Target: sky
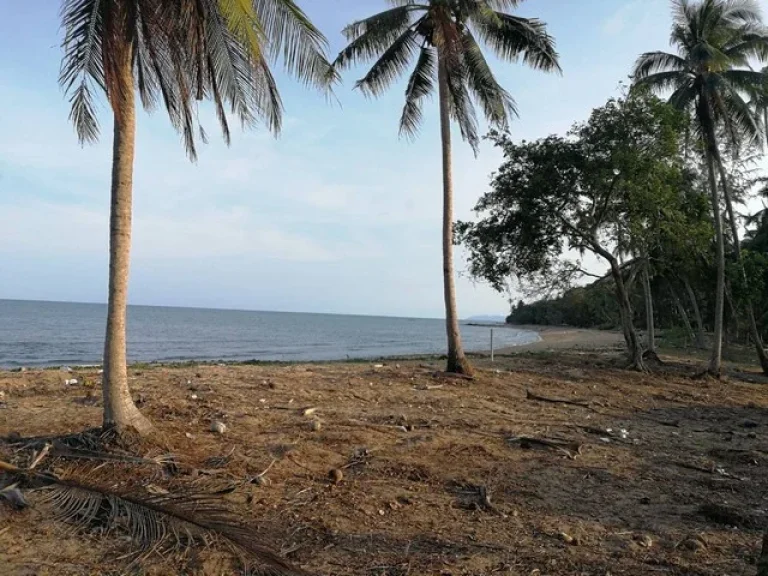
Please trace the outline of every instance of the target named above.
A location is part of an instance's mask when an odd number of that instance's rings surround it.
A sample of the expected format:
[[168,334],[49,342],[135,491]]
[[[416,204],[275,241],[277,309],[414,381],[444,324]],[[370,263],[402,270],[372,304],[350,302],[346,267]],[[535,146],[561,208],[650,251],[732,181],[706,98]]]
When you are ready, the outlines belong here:
[[[134,182],[134,228],[129,301],[136,304],[430,317],[443,317],[441,245],[441,170],[437,100],[426,102],[424,127],[415,142],[398,139],[397,126],[403,102],[404,81],[375,101],[352,89],[363,68],[348,71],[333,103],[277,72],[286,110],[283,133],[276,140],[263,129],[234,133],[231,147],[226,147],[204,109],[202,117],[211,141],[201,148],[197,164],[188,162],[180,139],[161,112],[139,114]],[[111,118],[105,102],[100,105],[102,136],[98,144],[80,148],[68,118],[68,104],[57,84],[60,56],[59,1],[0,0],[0,285],[0,298],[98,302],[106,301]],[[516,13],[544,20],[557,42],[563,75],[551,75],[492,60],[497,77],[516,99],[520,116],[510,127],[515,139],[533,139],[565,131],[618,92],[640,52],[668,48],[670,0],[526,0]],[[456,219],[473,219],[472,208],[502,160],[498,151],[484,143],[477,158],[455,135],[454,160]],[[328,37],[332,56],[345,45],[340,30],[348,23],[388,7],[385,0],[302,0],[298,2]],[[506,313],[506,297],[466,277],[465,254],[456,249],[459,316]],[[759,1],[768,12],[768,0]]]

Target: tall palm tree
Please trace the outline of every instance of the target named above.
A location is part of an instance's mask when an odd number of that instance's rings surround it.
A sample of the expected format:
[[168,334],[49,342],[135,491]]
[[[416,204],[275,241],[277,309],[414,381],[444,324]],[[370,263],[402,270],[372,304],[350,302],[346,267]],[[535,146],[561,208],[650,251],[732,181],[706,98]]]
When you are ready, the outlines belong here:
[[103,387],[105,427],[132,427],[143,433],[152,426],[134,405],[128,385],[126,351],[126,314],[132,215],[132,185],[136,121],[136,93],[145,109],[152,110],[162,103],[173,125],[182,135],[189,158],[196,159],[196,140],[206,136],[197,122],[197,100],[212,99],[227,144],[230,138],[228,111],[247,127],[262,120],[273,133],[280,132],[282,103],[268,62],[276,57],[283,60],[287,69],[305,83],[325,87],[334,79],[332,68],[324,57],[325,39],[292,0],[63,0],[61,12],[64,34],[60,82],[71,101],[71,120],[82,143],[93,142],[100,136],[94,101],[99,91],[105,94],[114,115],[113,152],[111,188],[108,309],[104,355]]
[[[725,290],[725,250],[717,175],[719,175],[730,223],[735,256],[740,263],[737,226],[733,214],[731,194],[718,140],[718,133],[722,131],[735,145],[745,140],[755,141],[760,135],[760,123],[748,102],[759,100],[766,80],[765,74],[749,69],[749,60],[753,58],[763,61],[768,57],[768,39],[757,4],[751,0],[673,0],[673,22],[671,44],[677,48],[677,53],[651,52],[641,55],[634,67],[634,88],[647,87],[661,92],[672,91],[669,103],[694,115],[699,135],[704,145],[707,171],[717,241],[717,283],[714,343],[709,365],[709,372],[718,376],[721,369],[724,294]],[[768,361],[749,306],[748,311],[753,329],[753,337],[764,370],[768,371]]]
[[417,58],[405,89],[405,104],[400,121],[400,135],[414,138],[421,124],[424,99],[437,89],[439,104],[442,147],[443,209],[442,239],[444,294],[448,348],[447,371],[469,375],[472,369],[464,354],[459,331],[454,283],[453,248],[453,187],[451,163],[451,119],[457,123],[462,136],[477,153],[479,143],[477,118],[473,101],[480,105],[484,116],[493,127],[505,129],[516,112],[514,100],[495,78],[478,42],[482,40],[499,58],[513,62],[520,60],[536,69],[551,71],[560,69],[553,39],[547,34],[545,25],[538,20],[518,17],[504,12],[517,6],[520,0],[389,0],[392,8],[349,25],[342,31],[350,43],[339,54],[334,64],[341,69],[366,61],[376,59],[369,71],[355,86],[367,95],[378,96],[405,72],[412,59]]

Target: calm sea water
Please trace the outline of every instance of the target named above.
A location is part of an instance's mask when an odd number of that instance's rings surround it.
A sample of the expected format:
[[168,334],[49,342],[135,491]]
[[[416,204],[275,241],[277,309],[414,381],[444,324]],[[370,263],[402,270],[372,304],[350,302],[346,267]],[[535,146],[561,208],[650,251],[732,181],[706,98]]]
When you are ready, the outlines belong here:
[[[321,314],[288,313],[140,306],[130,306],[128,313],[128,353],[130,362],[201,360],[270,360],[287,361],[330,360],[441,353],[445,353],[445,334],[443,320]],[[106,311],[106,305],[67,303],[0,300],[0,367],[101,364]],[[499,326],[493,333],[496,347],[517,345],[539,340],[536,333]],[[470,351],[488,350],[490,328],[463,324],[461,330],[465,348]]]

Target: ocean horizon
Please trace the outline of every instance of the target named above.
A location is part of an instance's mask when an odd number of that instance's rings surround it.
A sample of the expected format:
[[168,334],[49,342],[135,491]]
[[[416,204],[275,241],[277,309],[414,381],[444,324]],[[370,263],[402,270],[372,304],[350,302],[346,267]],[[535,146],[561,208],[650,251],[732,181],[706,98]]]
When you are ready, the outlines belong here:
[[[166,306],[128,305],[128,362],[241,361],[321,361],[383,358],[396,356],[444,354],[446,349],[443,319],[307,312],[293,312]],[[0,368],[43,367],[62,365],[99,365],[102,361],[106,304],[0,299]],[[469,318],[461,323],[462,337],[466,351],[484,351],[490,348],[490,329]],[[500,325],[494,336],[495,347],[499,348],[529,343],[540,339],[535,332]]]

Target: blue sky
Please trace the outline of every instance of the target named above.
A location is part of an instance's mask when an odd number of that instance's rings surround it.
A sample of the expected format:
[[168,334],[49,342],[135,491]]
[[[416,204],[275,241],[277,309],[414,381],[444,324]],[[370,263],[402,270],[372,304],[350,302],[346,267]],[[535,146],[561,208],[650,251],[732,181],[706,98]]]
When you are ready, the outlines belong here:
[[[426,123],[414,144],[397,138],[397,124],[402,104],[402,82],[379,100],[368,100],[351,88],[361,71],[353,70],[337,90],[338,105],[278,74],[286,109],[284,133],[276,141],[263,130],[235,134],[230,149],[215,135],[213,122],[205,122],[212,141],[202,149],[197,165],[188,162],[178,137],[160,112],[139,116],[135,173],[134,230],[130,294],[131,303],[145,304],[440,317],[442,313],[440,242],[440,157],[436,99],[425,107]],[[0,298],[12,298],[102,302],[106,296],[108,195],[111,145],[111,117],[103,103],[101,143],[81,149],[67,120],[68,105],[57,85],[60,34],[57,1],[0,0],[0,243]],[[669,0],[527,0],[517,13],[543,19],[556,39],[564,75],[552,76],[496,61],[496,73],[517,101],[521,117],[511,126],[514,137],[531,139],[566,130],[615,93],[641,51],[667,48],[670,14]],[[468,146],[456,143],[454,153],[457,218],[465,219],[500,161],[499,153],[485,145],[476,160]],[[343,46],[342,26],[387,6],[385,0],[304,0],[299,2],[327,35],[334,55]],[[460,316],[505,312],[505,298],[461,276],[457,284]],[[457,249],[457,269],[464,271],[463,254]]]

